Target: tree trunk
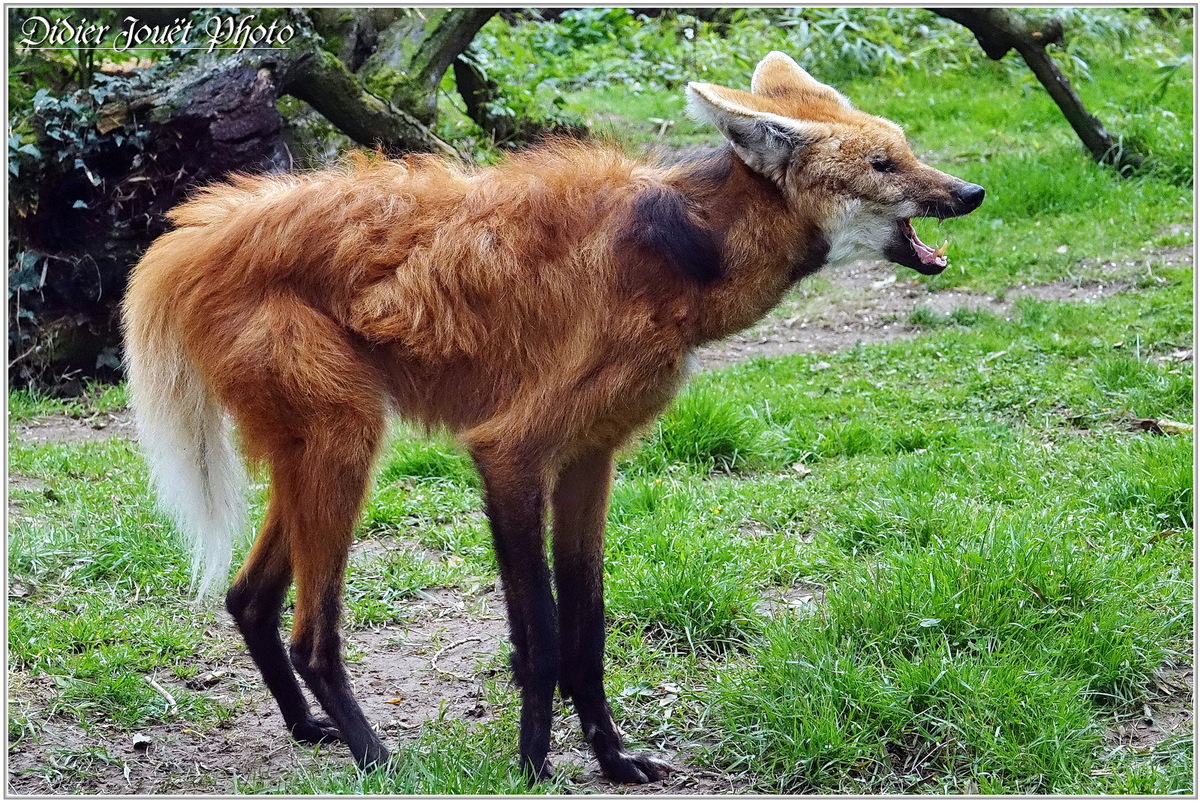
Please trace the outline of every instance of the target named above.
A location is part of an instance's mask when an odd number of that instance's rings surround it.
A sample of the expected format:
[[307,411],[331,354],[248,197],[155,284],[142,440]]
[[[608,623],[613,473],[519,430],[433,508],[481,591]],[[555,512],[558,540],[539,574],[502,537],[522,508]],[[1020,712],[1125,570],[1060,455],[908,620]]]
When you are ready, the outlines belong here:
[[1059,19],[1053,18],[1036,27],[1017,12],[999,8],[930,8],[932,12],[962,25],[972,31],[986,55],[993,60],[1000,60],[1012,49],[1018,52],[1053,99],[1094,159],[1101,164],[1110,164],[1122,169],[1136,167],[1141,160],[1134,154],[1123,151],[1097,118],[1090,114],[1069,81],[1046,51],[1047,44],[1062,44],[1063,26]]
[[419,120],[429,124],[436,116],[436,93],[442,76],[460,54],[465,51],[480,28],[496,13],[494,9],[480,8],[455,9],[447,8],[411,9],[380,34],[375,51],[358,70],[359,79],[376,94],[397,106],[410,111]]

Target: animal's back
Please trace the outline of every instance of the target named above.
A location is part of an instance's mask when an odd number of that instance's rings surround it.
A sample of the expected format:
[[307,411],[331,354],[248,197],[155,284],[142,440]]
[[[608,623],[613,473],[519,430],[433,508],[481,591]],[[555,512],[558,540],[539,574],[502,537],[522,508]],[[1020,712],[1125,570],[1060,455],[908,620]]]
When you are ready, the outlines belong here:
[[[481,334],[479,316],[546,312],[565,292],[575,302],[597,277],[595,268],[611,254],[604,227],[637,186],[648,182],[648,170],[613,150],[560,142],[512,158],[497,168],[467,169],[433,157],[416,156],[397,161],[359,157],[342,166],[304,175],[240,177],[205,189],[169,215],[178,228],[158,241],[134,274],[135,284],[160,273],[180,302],[210,309],[223,293],[290,293],[371,340],[405,339],[416,351],[442,355],[474,348]],[[512,310],[485,309],[498,303],[512,304]],[[528,293],[516,293],[522,283],[530,285]]]
[[[613,149],[558,141],[487,169],[466,168],[424,155],[396,161],[358,157],[341,166],[308,174],[241,177],[205,189],[170,215],[178,227],[156,242],[133,274],[130,298],[152,297],[161,310],[168,310],[185,346],[222,397],[238,394],[228,382],[303,381],[312,375],[314,356],[298,353],[317,329],[338,341],[334,350],[370,360],[389,384],[386,391],[402,410],[430,424],[446,423],[459,430],[495,414],[501,402],[517,400],[541,376],[600,363],[615,336],[635,337],[651,325],[644,305],[613,303],[631,291],[626,268],[612,253],[632,196],[657,178],[655,172]],[[629,320],[613,320],[615,308]]]

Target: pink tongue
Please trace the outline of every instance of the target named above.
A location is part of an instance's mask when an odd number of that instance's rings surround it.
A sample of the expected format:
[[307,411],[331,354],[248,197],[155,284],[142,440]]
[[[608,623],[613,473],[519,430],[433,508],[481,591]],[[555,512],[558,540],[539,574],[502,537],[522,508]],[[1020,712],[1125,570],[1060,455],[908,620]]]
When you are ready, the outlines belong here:
[[905,232],[919,258],[923,264],[942,266],[946,266],[946,258],[936,254],[935,250],[924,243],[920,240],[912,226],[910,221],[905,221]]

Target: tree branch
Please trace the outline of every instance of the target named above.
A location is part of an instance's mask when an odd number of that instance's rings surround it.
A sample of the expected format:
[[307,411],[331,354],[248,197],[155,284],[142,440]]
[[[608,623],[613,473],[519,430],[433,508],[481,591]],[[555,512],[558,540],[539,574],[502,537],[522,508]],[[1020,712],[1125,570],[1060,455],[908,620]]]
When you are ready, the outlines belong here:
[[1047,44],[1062,44],[1064,30],[1060,19],[1052,18],[1035,27],[1018,13],[1000,8],[929,8],[933,13],[956,22],[971,30],[987,56],[994,60],[1000,60],[1011,50],[1016,50],[1060,109],[1096,162],[1124,168],[1136,167],[1141,161],[1137,155],[1123,151],[1098,119],[1089,113],[1068,79],[1046,51]]
[[460,155],[453,147],[432,133],[428,126],[414,116],[367,91],[336,56],[319,48],[301,55],[281,77],[279,89],[308,103],[335,126],[358,143],[372,147],[379,146],[389,152],[420,151],[438,151],[451,155]]
[[458,56],[465,51],[481,27],[496,13],[496,9],[482,8],[428,8],[412,10],[379,33],[375,50],[357,72],[359,78],[371,91],[395,105],[406,109],[423,122],[431,122],[436,115],[436,92],[442,76]]

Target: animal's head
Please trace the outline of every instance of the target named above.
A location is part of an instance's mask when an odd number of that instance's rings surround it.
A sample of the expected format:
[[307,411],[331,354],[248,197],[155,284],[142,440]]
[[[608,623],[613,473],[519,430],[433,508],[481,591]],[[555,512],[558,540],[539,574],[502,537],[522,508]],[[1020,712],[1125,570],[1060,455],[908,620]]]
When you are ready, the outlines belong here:
[[949,218],[970,213],[983,202],[984,189],[923,164],[915,157],[898,125],[855,109],[843,95],[816,80],[784,53],[771,52],[756,66],[749,93],[706,83],[691,83],[686,87],[691,113],[714,124],[730,142],[735,152],[750,168],[774,182],[791,204],[810,204],[830,245],[828,263],[837,264],[860,258],[884,258],[926,274],[937,274],[946,268],[945,248],[936,250],[921,242],[910,223],[913,217]]

